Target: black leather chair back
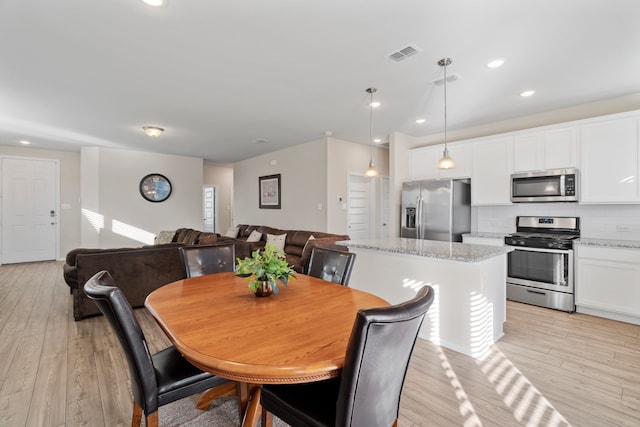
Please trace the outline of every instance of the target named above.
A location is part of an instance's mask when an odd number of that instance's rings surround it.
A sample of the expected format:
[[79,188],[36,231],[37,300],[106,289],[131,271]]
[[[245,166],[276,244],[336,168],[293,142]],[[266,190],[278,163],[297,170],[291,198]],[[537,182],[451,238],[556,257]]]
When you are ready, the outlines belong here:
[[307,274],[321,279],[327,281],[347,286],[356,256],[355,253],[344,252],[325,248],[314,247],[311,255]]
[[234,244],[226,244],[222,245],[185,246],[179,248],[180,251],[183,269],[187,278],[203,276],[204,275],[222,272],[233,272],[235,268],[235,248]]
[[135,402],[143,409],[145,414],[154,413],[158,408],[158,391],[155,370],[145,337],[129,303],[108,272],[102,271],[94,276],[85,283],[84,288],[86,296],[94,301],[111,326],[123,348],[128,363]]
[[336,409],[336,426],[391,426],[398,419],[401,393],[412,352],[426,313],[433,301],[435,291],[430,287],[425,285],[418,293],[414,299],[394,306],[364,310],[358,312],[347,348]]

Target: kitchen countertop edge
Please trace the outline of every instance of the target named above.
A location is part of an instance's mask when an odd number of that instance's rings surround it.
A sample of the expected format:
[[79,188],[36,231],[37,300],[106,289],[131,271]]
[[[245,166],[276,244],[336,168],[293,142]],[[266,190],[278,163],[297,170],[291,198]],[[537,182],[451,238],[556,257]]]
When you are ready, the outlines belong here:
[[405,254],[452,261],[467,262],[478,262],[510,252],[513,248],[505,246],[495,246],[468,244],[453,242],[449,242],[402,238],[388,238],[386,239],[371,239],[340,241],[336,244],[351,248],[366,249],[397,254]]

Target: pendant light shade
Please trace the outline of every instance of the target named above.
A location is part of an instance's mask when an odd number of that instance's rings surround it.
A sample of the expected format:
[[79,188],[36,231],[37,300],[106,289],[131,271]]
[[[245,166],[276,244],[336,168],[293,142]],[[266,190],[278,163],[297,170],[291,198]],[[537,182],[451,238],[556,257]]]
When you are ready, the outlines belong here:
[[372,158],[373,150],[372,126],[373,120],[373,94],[378,90],[375,88],[367,88],[366,92],[370,94],[370,127],[369,131],[370,153],[370,158],[369,165],[365,172],[365,177],[373,178],[380,176],[377,170],[374,166]]
[[437,168],[440,169],[452,169],[456,167],[454,161],[449,155],[447,143],[447,66],[451,64],[452,60],[449,58],[443,58],[437,63],[444,68],[444,147],[443,156],[438,163]]

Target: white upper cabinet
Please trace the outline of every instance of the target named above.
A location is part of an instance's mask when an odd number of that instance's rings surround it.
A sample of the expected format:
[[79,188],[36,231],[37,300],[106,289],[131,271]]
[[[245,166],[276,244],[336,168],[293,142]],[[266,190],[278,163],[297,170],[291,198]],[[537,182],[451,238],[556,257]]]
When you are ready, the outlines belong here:
[[438,176],[437,164],[442,154],[440,147],[433,146],[423,147],[410,150],[411,180],[428,179],[436,179]]
[[544,147],[544,163],[545,169],[558,169],[578,167],[577,130],[576,126],[549,130],[545,132]]
[[640,197],[638,180],[639,164],[638,135],[638,125],[639,121],[637,117],[628,117],[583,124],[580,128],[581,170],[581,180],[580,199],[581,203],[640,203]]
[[444,148],[444,144],[439,144],[435,146],[423,147],[410,150],[411,168],[411,180],[428,179],[436,179],[469,178],[471,175],[470,166],[471,152],[470,143],[458,143],[448,144],[449,155],[455,162],[456,168],[445,170],[438,170],[437,165],[443,154]]
[[474,142],[472,146],[472,177],[471,181],[472,205],[495,205],[510,204],[510,179],[513,167],[512,160],[513,136],[503,136]]
[[575,167],[577,166],[577,150],[576,127],[567,127],[563,128],[519,134],[514,137],[514,144],[513,148],[514,160],[513,166],[514,172],[534,171]]

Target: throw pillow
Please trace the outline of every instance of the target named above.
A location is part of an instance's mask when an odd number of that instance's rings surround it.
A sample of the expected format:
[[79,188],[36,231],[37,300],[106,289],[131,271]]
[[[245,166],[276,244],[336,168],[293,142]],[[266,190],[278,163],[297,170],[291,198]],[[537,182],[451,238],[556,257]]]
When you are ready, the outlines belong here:
[[267,234],[267,237],[266,244],[270,244],[274,246],[280,250],[284,250],[285,242],[286,238],[286,234],[277,235]]
[[305,244],[303,248],[301,258],[305,258],[305,254],[309,249],[309,252],[312,248],[310,242],[316,238],[312,235],[310,235]]
[[246,240],[246,242],[256,242],[260,241],[262,235],[263,234],[255,230],[253,230]]
[[239,230],[239,228],[237,225],[236,227],[230,226],[225,234],[226,237],[236,238]]
[[160,231],[158,235],[156,236],[154,240],[154,244],[157,245],[171,243],[174,236],[175,235],[175,231]]

